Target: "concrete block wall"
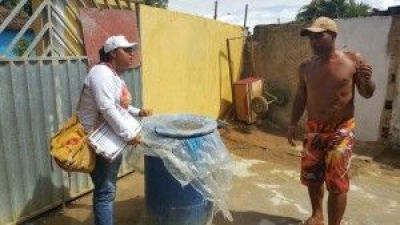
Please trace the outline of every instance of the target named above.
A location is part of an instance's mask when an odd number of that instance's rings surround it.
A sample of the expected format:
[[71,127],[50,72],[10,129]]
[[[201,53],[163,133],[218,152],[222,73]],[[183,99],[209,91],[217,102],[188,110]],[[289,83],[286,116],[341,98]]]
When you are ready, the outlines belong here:
[[387,96],[387,100],[385,105],[385,109],[382,116],[383,118],[383,127],[384,131],[389,131],[388,135],[393,145],[396,149],[400,149],[400,100],[398,92],[400,85],[400,25],[400,17],[396,16],[398,17],[393,17],[392,25],[391,29],[391,33],[387,47],[387,50],[389,54],[391,59],[390,63],[389,78],[389,82]]
[[[397,77],[398,69],[397,46],[398,35],[397,20],[390,17],[366,17],[362,18],[340,19],[336,21],[339,29],[339,33],[336,43],[337,48],[361,53],[372,66],[374,73],[373,80],[377,86],[375,94],[371,99],[364,99],[356,94],[356,120],[357,124],[356,132],[359,140],[364,141],[400,140],[400,113],[396,113],[398,106],[397,90],[399,85]],[[299,36],[300,30],[308,25],[297,23],[285,24],[256,26],[253,37],[255,48],[254,59],[256,73],[261,75],[265,81],[266,89],[272,92],[277,91],[287,97],[287,104],[283,106],[271,105],[267,118],[281,127],[286,127],[290,118],[292,105],[298,81],[297,72],[300,62],[311,53],[309,46],[308,39]]]
[[306,24],[284,24],[278,25],[255,26],[253,38],[254,44],[254,60],[255,74],[262,77],[265,83],[265,90],[274,95],[282,95],[286,100],[286,104],[281,106],[275,104],[271,104],[268,111],[267,116],[271,121],[280,126],[286,126],[290,118],[291,111],[291,107],[295,93],[298,81],[297,74],[298,66],[305,56],[310,54],[307,39],[299,37],[299,32]]

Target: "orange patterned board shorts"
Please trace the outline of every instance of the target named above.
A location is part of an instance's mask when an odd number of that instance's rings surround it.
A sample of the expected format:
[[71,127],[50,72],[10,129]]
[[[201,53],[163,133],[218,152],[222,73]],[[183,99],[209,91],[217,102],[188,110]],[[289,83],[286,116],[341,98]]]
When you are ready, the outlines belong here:
[[306,125],[306,134],[304,138],[303,145],[304,149],[301,160],[301,183],[307,186],[312,185],[321,185],[325,182],[327,188],[330,193],[346,193],[349,189],[349,180],[348,173],[350,165],[352,151],[354,143],[354,135],[353,131],[355,126],[355,120],[353,118],[343,122],[335,124],[324,124],[313,121],[308,121]]

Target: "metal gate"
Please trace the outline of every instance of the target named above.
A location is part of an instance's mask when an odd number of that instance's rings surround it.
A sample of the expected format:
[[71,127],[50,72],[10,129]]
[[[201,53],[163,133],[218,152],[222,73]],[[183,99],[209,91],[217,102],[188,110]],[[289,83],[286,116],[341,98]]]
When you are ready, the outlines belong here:
[[[66,0],[19,0],[12,8],[4,9],[4,1],[0,0],[0,38],[11,34],[11,38],[2,43],[0,62],[0,210],[0,225],[15,224],[26,220],[91,190],[92,185],[88,175],[76,173],[72,175],[70,183],[66,173],[57,168],[52,169],[48,152],[48,147],[49,138],[74,111],[84,76],[87,74],[87,58],[84,54],[82,37],[78,12],[79,7],[118,8],[132,8],[130,1],[117,1],[112,6],[106,1]],[[127,84],[134,93],[135,97],[134,106],[141,107],[141,87],[140,70],[136,69],[124,75]],[[133,170],[126,155],[120,173],[128,173]]]
[[[112,8],[133,10],[138,1],[126,0],[118,0],[110,2],[106,0],[103,1],[99,0],[21,0],[15,5],[5,3],[11,1],[0,0],[0,17],[1,21],[0,30],[0,36],[8,31],[14,31],[14,36],[6,46],[1,55],[9,57],[17,57],[40,56],[45,57],[68,56],[84,56],[82,33],[80,23],[79,8],[85,7],[102,8]],[[32,33],[36,35],[27,35]]]

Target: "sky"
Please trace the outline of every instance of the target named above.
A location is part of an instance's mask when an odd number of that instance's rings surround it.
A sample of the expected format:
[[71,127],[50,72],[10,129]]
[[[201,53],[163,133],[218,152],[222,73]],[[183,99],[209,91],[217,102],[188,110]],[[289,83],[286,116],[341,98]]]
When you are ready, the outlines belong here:
[[[296,14],[302,6],[309,4],[312,0],[282,0],[278,1],[272,0],[218,0],[218,8],[217,19],[231,24],[244,25],[245,9],[246,3],[248,6],[247,21],[246,25],[252,30],[255,25],[262,24],[285,23],[293,20]],[[168,9],[181,12],[213,19],[214,14],[215,0],[169,0]],[[356,2],[362,2],[368,4],[373,8],[384,10],[391,6],[400,5],[400,0],[365,0]]]

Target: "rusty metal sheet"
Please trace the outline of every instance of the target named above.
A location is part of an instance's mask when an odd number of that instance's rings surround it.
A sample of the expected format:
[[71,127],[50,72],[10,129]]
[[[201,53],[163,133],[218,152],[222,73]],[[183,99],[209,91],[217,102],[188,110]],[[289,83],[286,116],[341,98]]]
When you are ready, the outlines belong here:
[[[107,9],[103,10],[94,8],[80,8],[80,15],[83,32],[86,54],[89,60],[89,67],[95,64],[99,61],[98,50],[100,49],[107,38],[112,35],[125,35],[130,42],[135,42],[139,43],[139,35],[137,19],[134,11],[113,9]],[[140,53],[138,50],[135,55],[134,64],[135,68],[140,65]]]

